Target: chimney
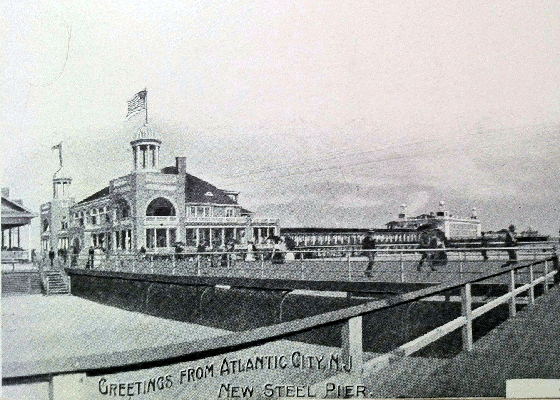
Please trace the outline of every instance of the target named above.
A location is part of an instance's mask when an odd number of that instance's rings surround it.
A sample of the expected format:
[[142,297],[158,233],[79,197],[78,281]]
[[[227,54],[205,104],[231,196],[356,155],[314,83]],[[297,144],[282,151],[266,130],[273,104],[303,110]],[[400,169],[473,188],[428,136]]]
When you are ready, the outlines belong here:
[[2,197],[9,198],[9,188],[1,188],[1,195]]
[[176,157],[176,167],[179,175],[180,174],[186,174],[186,157]]

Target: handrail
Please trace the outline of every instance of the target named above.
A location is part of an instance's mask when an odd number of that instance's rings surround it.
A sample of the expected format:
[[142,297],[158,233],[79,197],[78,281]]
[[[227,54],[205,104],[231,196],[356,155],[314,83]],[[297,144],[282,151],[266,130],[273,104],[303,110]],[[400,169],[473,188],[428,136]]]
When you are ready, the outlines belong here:
[[[282,250],[282,253],[304,254],[315,253],[320,250],[357,251],[361,253],[393,253],[397,254],[404,253],[416,253],[442,251],[449,253],[478,253],[482,251],[504,251],[502,252],[512,251],[521,252],[535,250],[547,250],[554,251],[554,247],[537,247],[525,248],[519,247],[488,247],[466,248],[454,248],[452,247],[444,248],[384,248],[368,249],[344,247],[318,247],[313,249],[299,250],[295,249],[291,250]],[[219,250],[211,251],[197,252],[193,251],[189,252],[165,252],[149,251],[144,255],[151,256],[160,256],[165,255],[169,256],[176,255],[186,256],[209,255],[236,254],[244,254],[248,251],[245,249],[236,249],[233,251]],[[137,257],[138,253],[125,253],[115,253],[114,255],[118,257]],[[268,248],[258,248],[252,252],[255,254],[271,252],[273,247]],[[81,255],[82,258],[86,256]]]
[[395,295],[387,299],[374,301],[322,314],[245,331],[231,333],[219,336],[219,340],[215,337],[166,345],[145,349],[139,349],[103,354],[24,362],[4,362],[3,367],[3,378],[11,378],[91,371],[97,372],[118,369],[137,369],[156,363],[165,365],[175,363],[186,358],[192,359],[201,358],[207,355],[238,350],[284,338],[293,334],[304,332],[322,326],[330,325],[381,310],[391,308],[429,297],[447,291],[519,270],[550,261],[557,266],[558,260],[557,255],[522,265],[517,265],[473,279],[466,279],[453,283],[446,283],[404,294]]

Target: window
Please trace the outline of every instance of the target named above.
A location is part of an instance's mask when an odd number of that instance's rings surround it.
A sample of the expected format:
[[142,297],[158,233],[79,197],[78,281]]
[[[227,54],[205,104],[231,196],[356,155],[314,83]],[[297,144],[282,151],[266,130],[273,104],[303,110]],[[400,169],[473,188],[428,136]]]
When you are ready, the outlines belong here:
[[120,250],[131,249],[132,230],[128,230],[116,231],[115,233],[116,249]]
[[154,248],[155,246],[155,229],[147,229],[146,232],[146,248]]
[[175,209],[172,203],[167,199],[161,197],[155,199],[151,201],[147,208],[146,213],[147,216],[175,216],[176,214]]
[[231,208],[226,208],[225,212],[225,216],[228,217],[233,217],[234,215],[234,210]]
[[49,223],[47,219],[44,219],[43,222],[43,226],[42,224],[43,230],[43,232],[47,232],[49,229]]
[[107,212],[107,208],[106,206],[101,209],[99,209],[99,215],[98,222],[99,224],[103,224],[110,221],[109,216]]
[[191,217],[211,217],[213,213],[212,212],[212,207],[208,206],[190,206],[189,209],[189,213]]
[[177,240],[176,239],[176,229],[174,228],[170,228],[169,231],[169,244],[170,246],[174,246]]
[[120,220],[124,220],[130,218],[131,214],[130,209],[130,207],[127,201],[123,199],[119,199],[116,204],[117,210],[117,218]]
[[61,221],[61,230],[65,230],[68,229],[68,221],[66,216],[64,216]]
[[196,244],[196,230],[192,228],[186,228],[186,245],[191,246],[197,245]]
[[92,225],[97,225],[99,222],[99,215],[98,217],[99,212],[98,209],[95,208],[91,210],[91,221]]
[[168,247],[167,246],[167,229],[156,229],[156,244],[158,248]]

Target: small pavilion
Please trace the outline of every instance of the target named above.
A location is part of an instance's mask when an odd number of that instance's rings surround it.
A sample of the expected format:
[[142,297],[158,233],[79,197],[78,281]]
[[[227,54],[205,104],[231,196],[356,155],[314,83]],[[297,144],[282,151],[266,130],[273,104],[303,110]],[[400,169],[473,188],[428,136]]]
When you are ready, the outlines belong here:
[[[9,188],[2,188],[1,193],[1,218],[2,240],[2,263],[24,262],[31,260],[30,238],[31,234],[31,229],[30,224],[32,219],[38,215],[23,206],[22,200],[16,199],[10,199]],[[22,230],[25,231],[22,238]]]

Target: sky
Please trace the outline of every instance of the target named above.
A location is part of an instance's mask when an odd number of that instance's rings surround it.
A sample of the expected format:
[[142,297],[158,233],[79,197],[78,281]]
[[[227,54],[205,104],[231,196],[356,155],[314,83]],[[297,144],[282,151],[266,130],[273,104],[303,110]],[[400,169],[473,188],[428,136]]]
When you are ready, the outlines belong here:
[[395,218],[401,204],[407,204],[410,214],[434,211],[442,200],[454,215],[468,215],[475,206],[485,230],[497,230],[514,223],[520,231],[529,227],[556,236],[560,227],[560,199],[558,195],[560,108],[560,2],[545,1],[399,1],[395,0],[199,1],[117,2],[60,0],[23,2],[8,0],[0,4],[2,43],[0,55],[0,126],[2,134],[2,185],[34,211],[52,196],[51,180],[59,159],[51,147],[63,141],[65,170],[73,177],[72,191],[77,201],[106,186],[110,180],[132,171],[130,140],[144,119],[142,115],[125,120],[127,101],[144,88],[148,89],[149,120],[162,138],[162,165],[173,165],[175,156],[187,156],[187,171],[222,188],[241,191],[240,203],[260,215],[280,218],[282,226],[378,227]]

